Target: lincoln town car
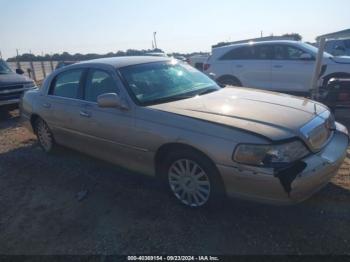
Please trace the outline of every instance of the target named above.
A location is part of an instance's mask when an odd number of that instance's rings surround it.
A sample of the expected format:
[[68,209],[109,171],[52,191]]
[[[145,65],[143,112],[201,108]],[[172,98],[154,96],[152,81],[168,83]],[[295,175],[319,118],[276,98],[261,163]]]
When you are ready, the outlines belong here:
[[170,57],[125,57],[98,59],[67,66],[57,70],[46,78],[41,88],[28,91],[23,95],[20,106],[22,119],[37,136],[39,144],[46,153],[54,152],[58,146],[68,147],[120,166],[159,179],[179,203],[194,208],[217,203],[223,195],[278,205],[298,203],[306,199],[326,185],[337,172],[346,155],[349,138],[347,129],[335,120],[329,109],[321,103],[307,99],[283,94],[240,87],[222,88],[201,72],[187,64],[171,58]]

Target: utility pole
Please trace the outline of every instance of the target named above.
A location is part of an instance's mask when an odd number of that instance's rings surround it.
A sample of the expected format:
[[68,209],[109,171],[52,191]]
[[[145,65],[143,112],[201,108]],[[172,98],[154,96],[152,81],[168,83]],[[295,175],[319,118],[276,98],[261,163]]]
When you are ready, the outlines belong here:
[[154,32],[153,35],[154,39],[154,43],[155,49],[157,49],[157,45],[156,36],[157,32]]
[[261,29],[261,38],[263,38],[263,31]]
[[319,97],[319,84],[320,74],[322,69],[324,53],[325,46],[326,42],[326,38],[322,37],[319,41],[319,45],[318,52],[315,63],[314,72],[311,85],[311,95],[312,99],[317,100]]
[[19,51],[20,50],[16,49],[16,54],[17,68],[21,69],[21,66],[19,60]]
[[0,49],[0,59],[2,59],[2,53]]

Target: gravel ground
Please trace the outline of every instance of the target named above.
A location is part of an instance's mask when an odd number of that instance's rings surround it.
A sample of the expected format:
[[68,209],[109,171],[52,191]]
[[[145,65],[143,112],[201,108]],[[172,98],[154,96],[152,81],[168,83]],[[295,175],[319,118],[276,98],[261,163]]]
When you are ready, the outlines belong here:
[[236,200],[229,200],[220,208],[203,209],[195,211],[181,206],[162,190],[154,180],[127,171],[70,150],[65,150],[53,156],[45,155],[36,144],[36,138],[18,124],[18,112],[4,109],[0,111],[0,254],[185,254],[350,254],[350,160],[348,157],[338,174],[328,186],[304,203],[289,207],[275,207]]

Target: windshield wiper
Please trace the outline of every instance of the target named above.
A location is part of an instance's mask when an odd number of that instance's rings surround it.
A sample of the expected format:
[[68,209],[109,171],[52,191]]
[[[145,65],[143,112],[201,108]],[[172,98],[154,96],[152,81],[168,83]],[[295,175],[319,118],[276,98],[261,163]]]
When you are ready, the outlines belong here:
[[196,95],[192,95],[184,94],[183,95],[179,95],[168,97],[158,99],[150,101],[143,103],[144,106],[147,106],[152,105],[165,103],[179,100],[191,98],[195,96]]
[[161,98],[143,103],[143,105],[147,106],[150,105],[165,103],[179,100],[186,99],[194,97],[198,95],[202,95],[210,93],[219,90],[215,88],[209,88],[199,92],[194,92],[194,91],[186,93],[168,97]]
[[203,90],[203,91],[198,93],[197,95],[200,95],[198,96],[202,95],[214,92],[218,90],[219,89],[211,88],[209,89]]

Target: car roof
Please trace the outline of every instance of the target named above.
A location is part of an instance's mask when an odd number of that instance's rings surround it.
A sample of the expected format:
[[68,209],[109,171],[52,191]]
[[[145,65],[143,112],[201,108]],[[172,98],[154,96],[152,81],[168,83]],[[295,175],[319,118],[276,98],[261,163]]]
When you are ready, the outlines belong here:
[[172,58],[165,57],[145,56],[125,56],[123,57],[118,57],[106,58],[96,59],[85,61],[78,63],[79,64],[88,64],[86,63],[93,64],[101,64],[110,65],[118,69],[119,68],[135,65],[148,63],[170,61],[171,59]]
[[213,50],[228,49],[232,48],[233,47],[237,47],[250,45],[254,45],[271,44],[289,44],[302,43],[301,41],[285,40],[271,40],[269,41],[260,41],[254,42],[254,41],[242,43],[237,44],[233,44],[219,47],[213,48]]

